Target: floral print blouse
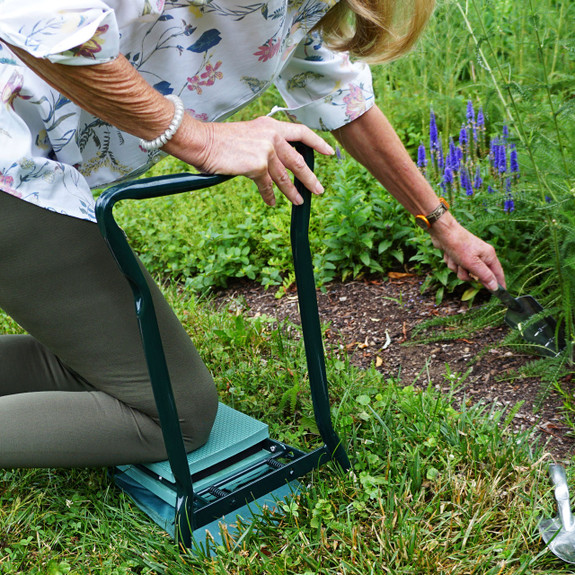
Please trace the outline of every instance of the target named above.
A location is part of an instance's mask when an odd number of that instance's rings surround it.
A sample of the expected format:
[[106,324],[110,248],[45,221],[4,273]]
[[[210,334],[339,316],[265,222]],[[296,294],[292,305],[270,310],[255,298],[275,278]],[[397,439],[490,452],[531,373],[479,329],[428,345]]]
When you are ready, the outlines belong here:
[[71,66],[96,64],[114,60],[121,52],[151,85],[162,94],[178,94],[183,100],[188,113],[203,121],[223,121],[275,83],[287,106],[282,109],[290,119],[320,130],[333,130],[360,116],[374,103],[369,67],[350,61],[346,54],[330,52],[312,28],[337,0],[50,0],[0,0],[0,190],[45,208],[84,219],[94,221],[94,204],[91,189],[139,175],[164,155],[160,152],[146,152],[138,145],[138,140],[89,114],[59,94],[19,61],[6,44],[17,46],[36,57]]

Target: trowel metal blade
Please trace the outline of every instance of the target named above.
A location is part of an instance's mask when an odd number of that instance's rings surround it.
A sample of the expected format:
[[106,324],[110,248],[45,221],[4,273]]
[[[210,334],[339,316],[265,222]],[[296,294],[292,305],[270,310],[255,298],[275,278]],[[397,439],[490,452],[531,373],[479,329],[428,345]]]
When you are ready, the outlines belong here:
[[520,305],[515,309],[508,308],[504,320],[511,327],[518,330],[525,340],[538,346],[541,352],[550,356],[556,356],[565,346],[564,338],[559,333],[559,342],[556,341],[557,324],[555,319],[549,316],[535,320],[532,319],[534,315],[541,313],[545,309],[531,296],[528,295],[515,298],[515,302]]

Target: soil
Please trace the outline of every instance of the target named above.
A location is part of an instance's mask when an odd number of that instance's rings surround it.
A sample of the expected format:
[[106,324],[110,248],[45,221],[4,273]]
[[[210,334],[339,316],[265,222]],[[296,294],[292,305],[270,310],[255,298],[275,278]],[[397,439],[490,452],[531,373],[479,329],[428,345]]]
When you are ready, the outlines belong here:
[[[471,370],[453,399],[457,402],[484,402],[499,409],[513,407],[519,402],[524,402],[512,422],[516,430],[533,429],[533,440],[544,442],[546,451],[559,462],[571,459],[575,451],[575,435],[567,423],[560,394],[554,388],[543,395],[541,381],[537,378],[518,375],[515,370],[536,359],[504,346],[502,342],[509,329],[504,325],[482,329],[465,338],[428,343],[421,343],[422,334],[414,334],[415,327],[433,317],[466,313],[469,305],[452,296],[437,306],[432,293],[420,293],[422,279],[408,274],[391,274],[391,278],[334,283],[317,292],[321,321],[329,325],[325,337],[326,347],[347,352],[350,362],[363,369],[373,365],[384,374],[398,378],[402,385],[425,387],[432,385],[446,393],[450,390],[449,374],[461,375]],[[293,290],[277,300],[273,291],[254,283],[243,283],[221,292],[216,299],[218,305],[226,304],[253,316],[264,314],[281,320],[286,319],[299,324],[297,294]],[[560,384],[570,393],[575,393],[575,380],[568,376]]]

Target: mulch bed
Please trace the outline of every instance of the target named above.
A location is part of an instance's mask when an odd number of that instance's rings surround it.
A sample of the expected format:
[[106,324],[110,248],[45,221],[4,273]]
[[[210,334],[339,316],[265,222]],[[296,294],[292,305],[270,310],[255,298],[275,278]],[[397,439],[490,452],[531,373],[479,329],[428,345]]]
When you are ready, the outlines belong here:
[[[421,278],[398,273],[394,279],[357,281],[330,284],[317,294],[321,321],[330,325],[326,334],[326,348],[348,352],[350,362],[363,369],[373,365],[384,374],[400,379],[401,384],[426,387],[430,384],[446,392],[450,389],[449,374],[462,374],[471,370],[461,391],[456,394],[456,401],[486,402],[499,408],[515,406],[520,401],[524,402],[512,422],[516,429],[535,428],[537,437],[547,444],[546,450],[557,460],[571,459],[575,449],[575,437],[565,421],[562,398],[553,388],[542,394],[542,383],[534,377],[504,377],[532,360],[533,356],[522,354],[500,345],[508,330],[506,326],[483,329],[466,338],[429,343],[418,343],[413,333],[415,327],[433,317],[465,313],[469,306],[455,298],[446,298],[442,304],[436,306],[433,294],[420,294]],[[254,283],[241,283],[219,293],[216,299],[218,305],[231,305],[253,316],[264,314],[281,320],[286,319],[299,324],[297,293],[291,292],[279,299],[275,298],[274,292]],[[575,383],[568,378],[561,384],[575,393]]]

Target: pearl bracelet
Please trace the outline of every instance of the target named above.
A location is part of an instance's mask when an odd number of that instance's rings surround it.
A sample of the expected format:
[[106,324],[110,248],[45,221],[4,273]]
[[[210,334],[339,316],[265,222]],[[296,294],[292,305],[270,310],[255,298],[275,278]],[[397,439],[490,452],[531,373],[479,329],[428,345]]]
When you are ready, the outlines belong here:
[[178,96],[171,94],[164,96],[174,104],[174,115],[170,124],[164,133],[153,140],[149,141],[141,139],[139,143],[142,148],[147,151],[157,150],[165,145],[175,134],[179,128],[184,118],[184,105],[182,101]]

